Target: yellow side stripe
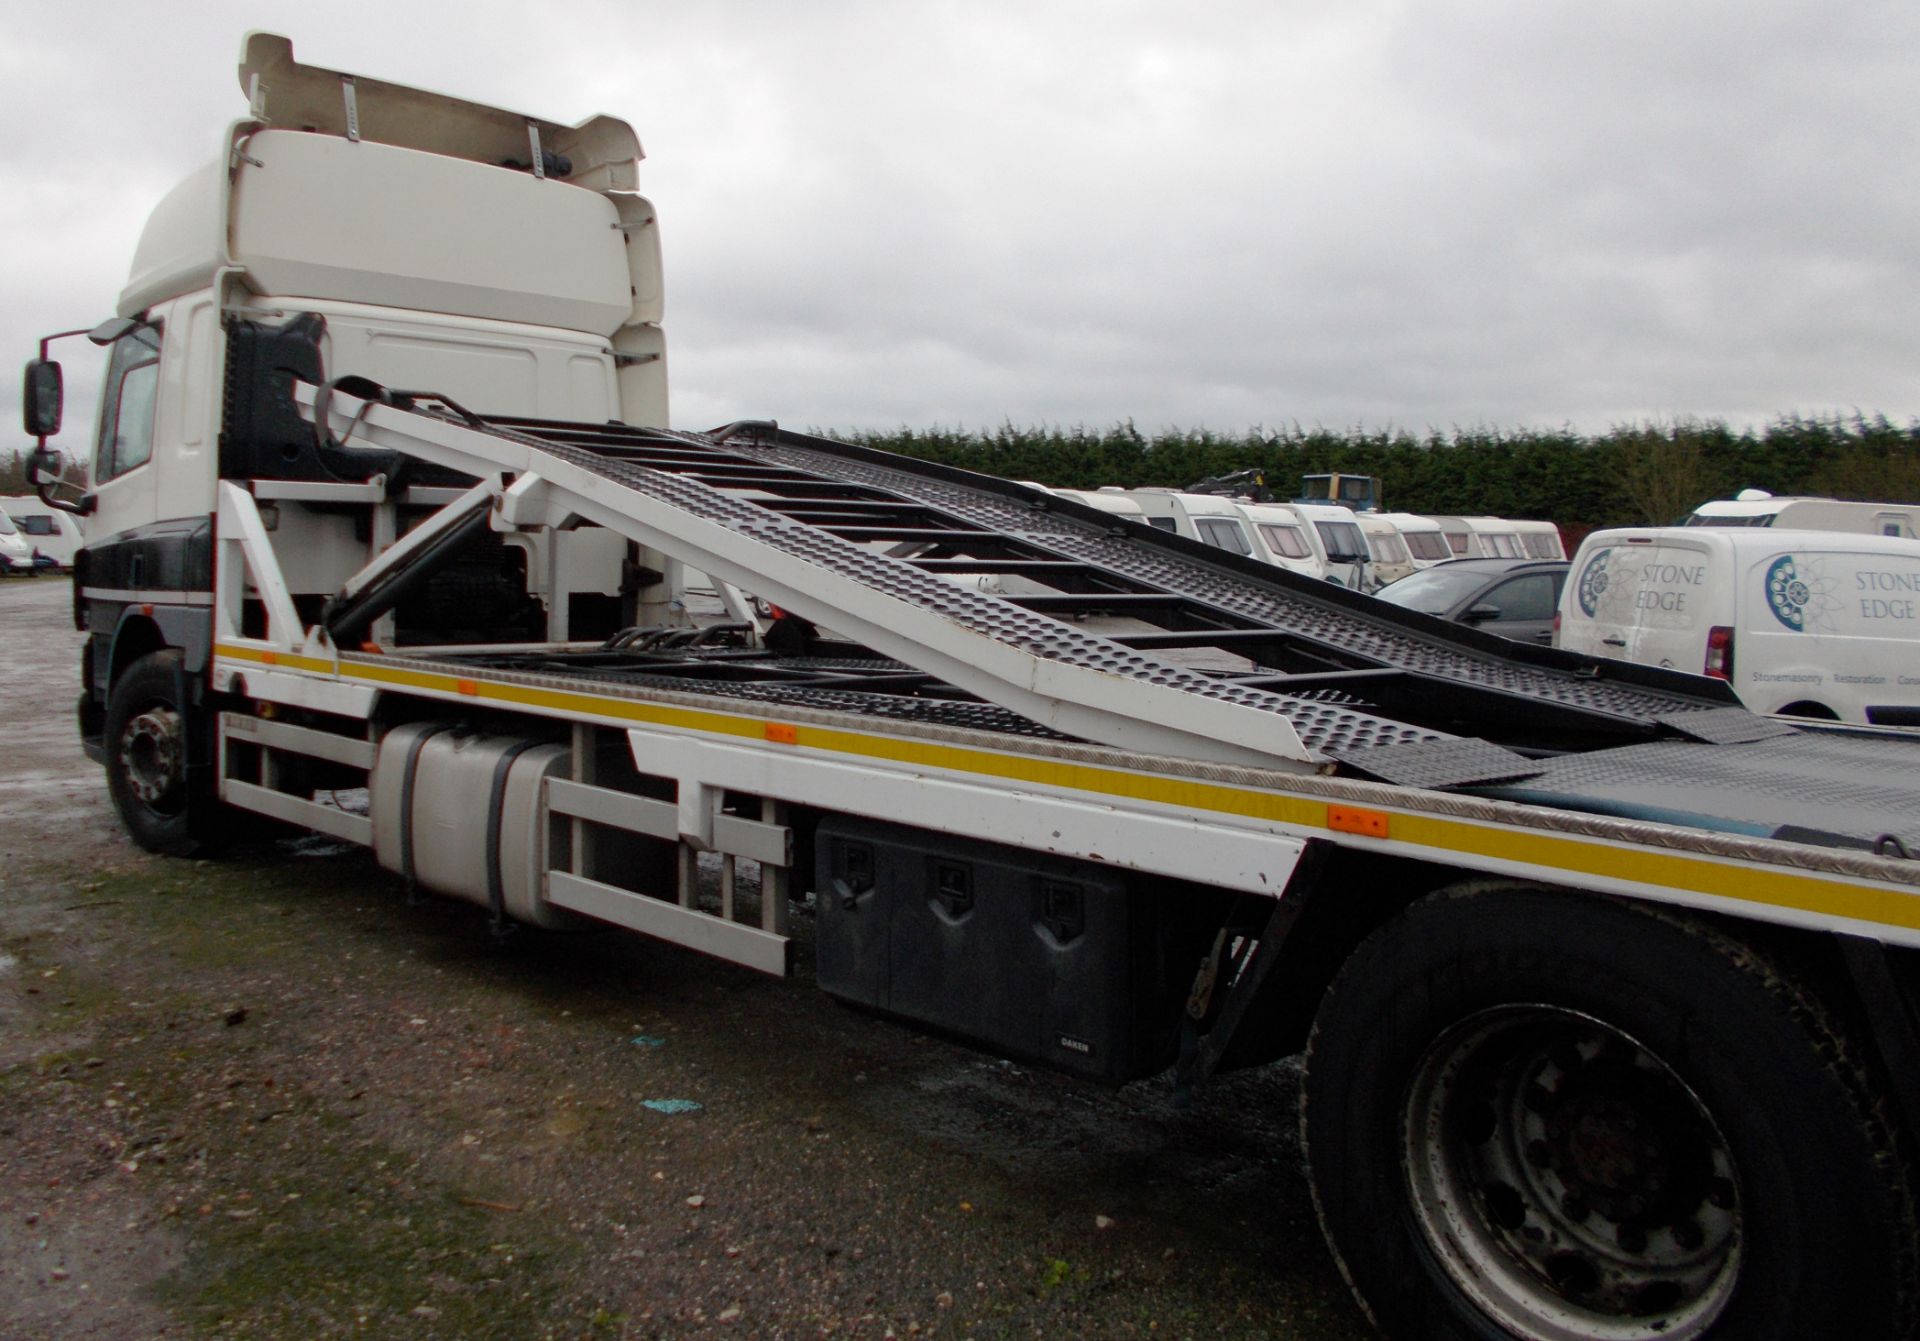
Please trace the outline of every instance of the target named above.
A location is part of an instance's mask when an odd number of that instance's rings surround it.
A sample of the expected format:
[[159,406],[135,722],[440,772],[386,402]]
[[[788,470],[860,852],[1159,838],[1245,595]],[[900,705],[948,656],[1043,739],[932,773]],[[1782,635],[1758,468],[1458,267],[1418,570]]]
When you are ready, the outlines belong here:
[[[899,738],[578,692],[499,683],[364,662],[340,662],[275,652],[272,664],[378,684],[561,713],[581,714],[765,743],[773,730],[782,745],[1160,805],[1186,812],[1231,815],[1306,830],[1331,831],[1329,801],[1189,779],[1171,778],[1040,756],[1024,756],[912,738]],[[1392,843],[1509,863],[1618,880],[1851,920],[1920,930],[1920,899],[1915,893],[1860,885],[1841,877],[1737,864],[1728,859],[1631,846],[1577,836],[1510,828],[1410,811],[1387,812]],[[262,650],[221,644],[215,652],[226,659],[268,664]]]

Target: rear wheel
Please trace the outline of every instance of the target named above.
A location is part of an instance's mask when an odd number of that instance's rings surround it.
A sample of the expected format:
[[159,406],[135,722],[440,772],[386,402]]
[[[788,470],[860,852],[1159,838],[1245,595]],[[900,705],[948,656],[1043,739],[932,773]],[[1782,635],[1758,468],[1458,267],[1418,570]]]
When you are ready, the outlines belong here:
[[181,652],[170,648],[143,656],[124,670],[110,691],[104,726],[105,764],[110,795],[131,836],[142,848],[167,855],[187,856],[209,848],[217,807],[212,781],[189,767],[189,705],[184,700]]
[[1396,1337],[1635,1341],[1705,1338],[1903,1337],[1912,1323],[1914,1214],[1885,1104],[1819,1003],[1743,946],[1707,927],[1633,905],[1549,891],[1481,888],[1438,895],[1416,905],[1362,943],[1328,992],[1310,1042],[1302,1121],[1317,1209],[1349,1281],[1382,1328]]

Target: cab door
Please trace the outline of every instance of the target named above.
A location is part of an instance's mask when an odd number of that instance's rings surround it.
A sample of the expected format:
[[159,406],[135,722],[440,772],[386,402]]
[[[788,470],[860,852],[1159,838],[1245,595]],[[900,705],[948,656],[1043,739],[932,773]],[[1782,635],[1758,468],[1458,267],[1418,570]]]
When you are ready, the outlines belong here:
[[123,334],[113,346],[101,395],[100,413],[91,469],[95,506],[87,527],[92,545],[110,544],[118,536],[158,520],[158,466],[154,459],[154,426],[160,379],[161,330],[157,324],[139,323]]

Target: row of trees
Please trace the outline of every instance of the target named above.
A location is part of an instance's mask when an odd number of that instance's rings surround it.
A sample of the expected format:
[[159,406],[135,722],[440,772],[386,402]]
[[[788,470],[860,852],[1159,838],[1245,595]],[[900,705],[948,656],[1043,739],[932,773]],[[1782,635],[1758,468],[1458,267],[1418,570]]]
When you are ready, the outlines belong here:
[[30,492],[27,482],[26,454],[18,449],[0,456],[0,496],[15,496]]
[[[1727,497],[1751,485],[1779,494],[1808,493],[1867,500],[1920,501],[1920,420],[1897,426],[1883,416],[1783,418],[1755,432],[1708,421],[1622,427],[1597,436],[1560,431],[1479,429],[1426,433],[1253,428],[1238,436],[1199,430],[1142,434],[1131,421],[1105,429],[1001,427],[978,432],[937,428],[835,436],[906,455],[1056,487],[1181,486],[1241,469],[1260,468],[1279,496],[1291,496],[1301,474],[1335,471],[1377,476],[1393,510],[1449,514],[1476,513],[1546,519],[1577,528],[1673,521],[1705,499]],[[26,493],[25,453],[16,450],[0,458],[0,494]]]
[[1709,421],[1623,427],[1595,436],[1566,431],[1477,429],[1426,433],[1253,428],[1237,436],[1202,430],[1142,434],[1131,421],[1107,429],[1002,427],[986,431],[909,429],[852,435],[852,441],[920,458],[1057,487],[1180,486],[1240,469],[1259,468],[1280,497],[1291,496],[1301,474],[1339,471],[1380,477],[1389,509],[1443,514],[1476,513],[1546,519],[1577,527],[1670,522],[1706,499],[1728,497],[1751,485],[1778,494],[1808,493],[1869,500],[1920,501],[1920,420],[1901,427],[1882,416],[1849,418],[1783,418],[1756,432]]

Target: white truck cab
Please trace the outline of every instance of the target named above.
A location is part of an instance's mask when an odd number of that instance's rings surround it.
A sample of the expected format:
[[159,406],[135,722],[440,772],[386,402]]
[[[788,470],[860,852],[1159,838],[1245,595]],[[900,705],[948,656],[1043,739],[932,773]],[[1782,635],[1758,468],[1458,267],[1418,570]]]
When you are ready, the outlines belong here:
[[1680,527],[1607,530],[1591,534],[1577,552],[1562,598],[1558,645],[1564,649],[1697,673],[1727,680],[1752,711],[1879,725],[1920,725],[1920,540],[1820,532],[1738,528]]
[[[653,205],[636,191],[640,142],[625,121],[599,116],[571,127],[472,102],[296,63],[287,38],[256,32],[245,38],[238,75],[250,112],[230,126],[214,158],[162,198],[143,229],[114,317],[88,334],[110,352],[81,500],[89,543],[77,565],[96,698],[143,648],[185,646],[190,671],[204,664],[214,587],[213,524],[223,480],[250,489],[287,560],[282,576],[297,608],[325,600],[383,549],[471,482],[449,472],[404,466],[392,453],[334,441],[286,408],[286,386],[355,380],[425,394],[463,412],[604,424],[664,425],[668,419],[659,234]],[[372,631],[383,643],[458,641],[478,628],[515,628],[529,642],[603,635],[634,620],[635,601],[667,606],[665,582],[637,597],[631,577],[647,564],[623,539],[592,525],[542,534],[478,534],[443,578],[471,599],[402,605]],[[66,464],[45,442],[59,427],[59,370],[44,353],[29,369],[28,430],[41,440],[33,473],[44,494]]]

